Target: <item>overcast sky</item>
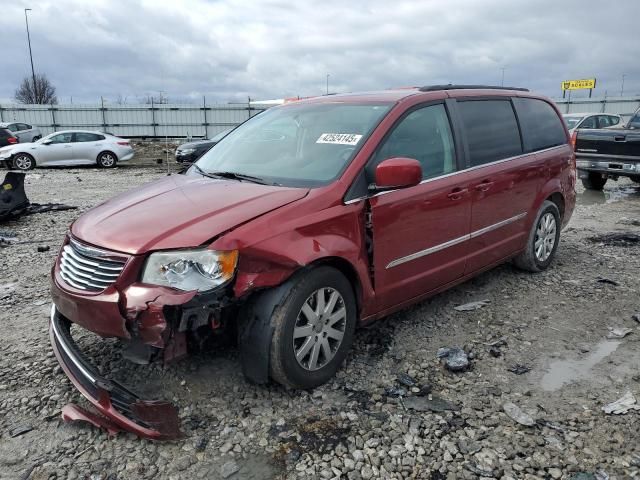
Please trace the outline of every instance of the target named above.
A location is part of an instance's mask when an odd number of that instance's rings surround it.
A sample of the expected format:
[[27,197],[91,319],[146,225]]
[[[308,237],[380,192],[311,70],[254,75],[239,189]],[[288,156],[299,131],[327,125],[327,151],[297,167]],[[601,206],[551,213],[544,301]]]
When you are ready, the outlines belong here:
[[535,1],[497,0],[380,1],[228,0],[4,0],[0,16],[0,42],[3,54],[0,63],[0,101],[11,99],[19,82],[30,70],[23,8],[30,7],[29,20],[35,70],[47,74],[56,86],[60,103],[98,102],[101,95],[111,101],[122,95],[129,102],[164,90],[171,100],[216,101],[222,102],[324,94],[327,73],[331,92],[359,91],[403,86],[448,83],[500,84],[503,66],[506,85],[521,86],[552,96],[560,96],[560,80],[598,77],[596,95],[620,95],[622,75],[626,74],[625,93],[640,94],[639,34],[640,0],[547,0]]

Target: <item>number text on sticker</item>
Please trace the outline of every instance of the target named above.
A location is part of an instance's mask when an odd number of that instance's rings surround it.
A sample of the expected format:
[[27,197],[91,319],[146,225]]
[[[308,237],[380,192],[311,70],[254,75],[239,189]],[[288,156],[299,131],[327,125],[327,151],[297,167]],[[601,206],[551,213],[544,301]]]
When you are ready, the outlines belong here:
[[324,133],[318,139],[316,143],[334,144],[351,145],[356,145],[362,137],[362,135],[356,134],[332,133]]

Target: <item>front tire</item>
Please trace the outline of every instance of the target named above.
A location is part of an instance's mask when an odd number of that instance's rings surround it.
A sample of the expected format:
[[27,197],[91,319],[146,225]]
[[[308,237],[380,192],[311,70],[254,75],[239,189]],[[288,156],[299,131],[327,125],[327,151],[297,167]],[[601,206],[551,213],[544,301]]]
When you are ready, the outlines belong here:
[[107,151],[99,154],[97,158],[97,163],[99,167],[104,168],[114,168],[117,163],[117,156],[111,152]]
[[26,171],[34,169],[36,164],[35,159],[31,155],[24,153],[20,153],[15,155],[13,159],[13,166],[14,168],[22,171]]
[[270,351],[270,374],[272,379],[286,387],[305,389],[313,388],[323,384],[333,377],[345,358],[353,340],[357,317],[355,296],[351,284],[340,272],[330,267],[320,267],[303,274],[285,296],[283,302],[275,308],[271,318],[271,324],[274,328]]
[[561,220],[559,210],[556,204],[547,200],[542,204],[528,237],[526,248],[519,256],[514,259],[514,264],[520,269],[531,272],[539,272],[547,269],[551,263],[555,255],[559,243],[561,224]]
[[591,172],[588,174],[588,178],[582,179],[582,183],[585,189],[601,191],[604,187],[608,179],[600,174]]

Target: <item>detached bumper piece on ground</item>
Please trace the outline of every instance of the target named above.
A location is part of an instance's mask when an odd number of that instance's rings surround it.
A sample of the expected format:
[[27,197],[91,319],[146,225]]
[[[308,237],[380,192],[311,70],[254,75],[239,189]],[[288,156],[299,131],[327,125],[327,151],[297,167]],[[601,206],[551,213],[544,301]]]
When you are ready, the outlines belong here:
[[72,382],[104,417],[88,411],[74,405],[68,405],[63,409],[62,416],[65,421],[82,420],[105,429],[112,435],[121,429],[149,439],[172,439],[181,437],[177,408],[168,402],[143,400],[119,383],[105,378],[83,357],[70,334],[70,322],[56,311],[54,305],[51,310],[50,335],[55,355],[63,369]]

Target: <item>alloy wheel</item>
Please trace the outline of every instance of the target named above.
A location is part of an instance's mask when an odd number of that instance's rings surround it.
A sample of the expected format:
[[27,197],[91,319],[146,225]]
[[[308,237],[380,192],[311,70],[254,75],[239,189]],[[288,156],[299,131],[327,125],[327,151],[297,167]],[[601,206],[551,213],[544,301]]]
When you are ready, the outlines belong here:
[[347,311],[343,297],[337,290],[327,287],[323,287],[312,293],[306,300],[299,311],[293,331],[293,344],[295,356],[299,365],[306,370],[311,371],[317,370],[327,365],[335,356],[343,340],[347,324]]
[[17,155],[19,156],[15,157],[13,162],[15,167],[16,168],[20,170],[28,170],[32,168],[32,160],[29,156],[25,155]]
[[556,241],[556,232],[557,226],[555,216],[551,213],[547,211],[540,219],[537,226],[534,247],[535,256],[538,261],[544,262],[549,258],[553,251]]
[[112,154],[104,153],[106,154],[102,154],[100,158],[100,162],[103,167],[110,167],[114,166],[115,162],[115,158]]

